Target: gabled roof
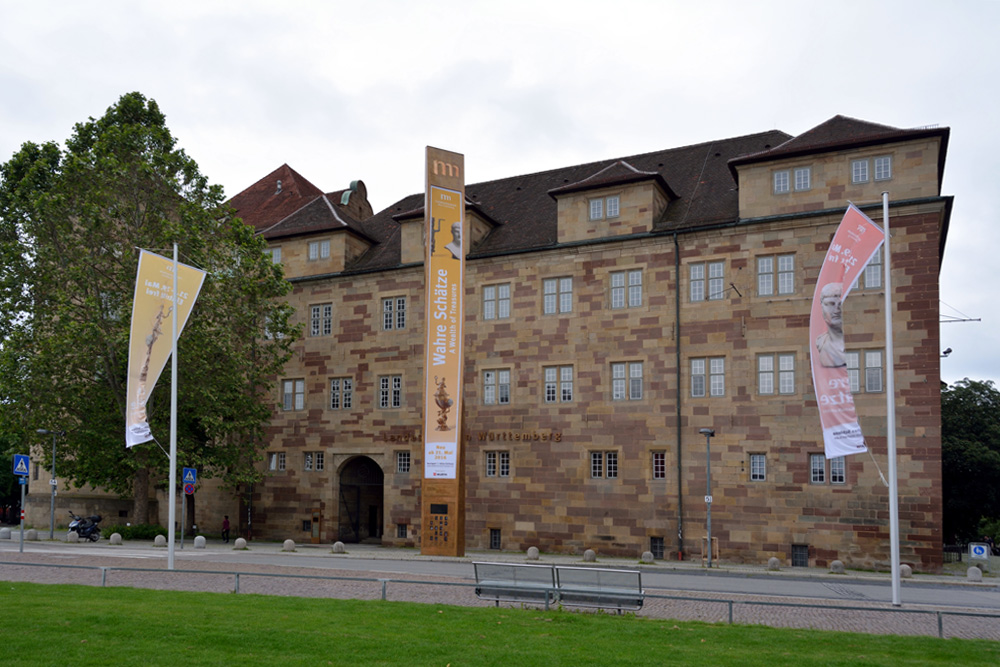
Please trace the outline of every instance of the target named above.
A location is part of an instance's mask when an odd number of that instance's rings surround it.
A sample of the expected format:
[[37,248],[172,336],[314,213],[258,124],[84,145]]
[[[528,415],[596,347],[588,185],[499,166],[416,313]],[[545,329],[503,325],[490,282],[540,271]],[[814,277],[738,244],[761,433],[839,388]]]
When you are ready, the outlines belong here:
[[949,132],[948,128],[928,128],[902,129],[840,115],[837,115],[821,124],[773,148],[738,157],[730,161],[730,168],[735,179],[737,166],[790,158],[798,156],[856,148],[873,145],[900,142],[928,137],[937,136],[941,138],[942,145],[939,157],[939,177],[943,177],[944,162],[946,154]]
[[287,165],[284,164],[232,198],[229,203],[244,221],[258,231],[271,227],[323,194],[322,191]]
[[657,183],[670,199],[677,198],[658,171],[643,171],[636,168],[624,160],[617,160],[594,174],[580,181],[551,189],[547,193],[554,198],[565,194],[616,186],[651,180]]

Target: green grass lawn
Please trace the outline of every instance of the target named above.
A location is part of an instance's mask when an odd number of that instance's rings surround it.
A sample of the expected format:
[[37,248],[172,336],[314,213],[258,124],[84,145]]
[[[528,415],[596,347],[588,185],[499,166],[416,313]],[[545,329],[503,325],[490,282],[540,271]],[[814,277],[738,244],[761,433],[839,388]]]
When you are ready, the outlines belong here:
[[401,665],[501,665],[508,667],[527,665],[776,665],[1000,664],[1000,642],[872,635],[667,621],[596,613],[475,608],[395,602],[338,600],[234,594],[172,592],[155,590],[0,582],[0,619],[6,638],[0,657],[3,665]]

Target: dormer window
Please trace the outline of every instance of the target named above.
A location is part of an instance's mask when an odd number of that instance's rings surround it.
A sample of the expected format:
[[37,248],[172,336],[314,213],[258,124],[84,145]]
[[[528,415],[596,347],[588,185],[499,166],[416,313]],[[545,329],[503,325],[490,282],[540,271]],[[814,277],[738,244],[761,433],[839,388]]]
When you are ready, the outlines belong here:
[[614,218],[619,216],[619,195],[613,195],[605,198],[597,198],[589,200],[590,220],[598,220],[606,218]]
[[321,259],[328,259],[330,256],[330,240],[326,240],[309,242],[308,247],[308,257],[309,261],[315,261]]

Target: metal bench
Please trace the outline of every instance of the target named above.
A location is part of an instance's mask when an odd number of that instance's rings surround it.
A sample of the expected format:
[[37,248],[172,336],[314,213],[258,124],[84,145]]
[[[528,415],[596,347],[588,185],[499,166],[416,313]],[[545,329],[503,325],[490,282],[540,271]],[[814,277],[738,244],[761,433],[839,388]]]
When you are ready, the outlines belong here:
[[474,563],[476,579],[476,595],[482,599],[494,601],[499,606],[500,602],[542,604],[547,610],[552,602],[567,606],[616,609],[620,613],[624,610],[637,610],[642,608],[644,600],[640,571],[599,568],[504,563]]

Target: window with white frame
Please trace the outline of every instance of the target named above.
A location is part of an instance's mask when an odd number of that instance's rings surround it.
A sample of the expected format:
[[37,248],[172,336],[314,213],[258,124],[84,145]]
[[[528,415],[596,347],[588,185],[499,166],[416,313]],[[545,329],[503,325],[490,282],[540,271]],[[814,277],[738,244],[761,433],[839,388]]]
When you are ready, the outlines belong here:
[[323,471],[325,464],[324,452],[305,452],[303,470],[306,471]]
[[883,156],[874,158],[874,177],[875,181],[880,181],[892,179],[892,163],[891,156]]
[[486,451],[486,477],[510,477],[510,452],[506,450],[498,450],[496,451]]
[[773,190],[774,194],[784,194],[790,192],[790,185],[789,170],[781,170],[773,172]]
[[591,478],[601,478],[614,479],[618,477],[618,455],[617,451],[590,451],[591,467]]
[[567,313],[572,312],[572,278],[568,277],[545,279],[543,282],[543,310],[544,314],[548,314]]
[[828,460],[824,454],[810,454],[810,482],[813,484],[824,484],[828,483],[838,485],[846,484],[846,457],[837,457]]
[[847,351],[845,355],[849,380],[852,393],[860,393],[862,390],[867,393],[879,393],[884,391],[883,374],[883,350],[868,350],[864,351]]
[[274,471],[284,471],[286,468],[286,454],[282,452],[272,453],[271,452],[269,460],[269,470]]
[[652,454],[652,475],[653,479],[658,480],[666,479],[666,453],[663,451],[654,451]]
[[794,293],[795,285],[794,277],[795,273],[795,267],[794,254],[785,254],[781,255],[759,256],[757,262],[758,296],[785,295]]
[[313,471],[313,452],[304,452],[304,460],[303,471]]
[[411,466],[411,455],[409,451],[396,451],[396,473],[409,473]]
[[597,220],[605,218],[614,218],[619,216],[620,200],[618,195],[613,195],[605,198],[594,198],[589,200],[589,216],[590,220]]
[[869,159],[858,159],[851,162],[851,181],[856,184],[869,182],[870,178],[869,173]]
[[758,393],[766,395],[778,394],[791,394],[795,392],[795,355],[791,353],[779,353],[775,354],[764,354],[758,355]]
[[390,408],[398,408],[402,406],[402,375],[379,376],[379,408],[387,409]]
[[750,481],[758,482],[761,481],[766,481],[766,455],[761,453],[752,453],[750,456]]
[[326,336],[332,334],[332,304],[318,304],[310,306],[310,335],[314,337],[319,336]]
[[296,411],[304,409],[305,386],[304,379],[282,380],[282,402],[283,410],[288,411]]
[[271,247],[264,250],[265,255],[269,256],[272,262],[276,264],[281,262],[281,247]]
[[336,410],[343,409],[351,409],[353,406],[353,378],[331,378],[330,383],[330,409]]
[[611,283],[611,309],[635,308],[642,306],[642,270],[629,270],[610,273]]
[[880,247],[867,265],[859,278],[855,283],[855,287],[863,289],[877,289],[882,287],[883,281],[884,266],[882,257],[883,249]]
[[509,369],[497,369],[483,371],[483,403],[486,405],[506,405],[510,403],[510,382],[511,374]]
[[631,400],[641,400],[643,396],[643,362],[618,362],[611,364],[612,374],[612,400],[616,401]]
[[712,358],[699,358],[691,359],[691,397],[705,397],[706,395],[714,397],[725,395],[725,362],[723,357],[716,357]]
[[697,302],[708,300],[718,300],[723,298],[725,294],[724,285],[724,261],[714,261],[705,263],[694,263],[689,266],[690,286],[690,301]]
[[391,297],[382,299],[383,325],[383,330],[401,329],[405,328],[406,318],[406,297]]
[[329,239],[308,242],[308,261],[315,261],[321,259],[328,259],[330,255],[330,242]]
[[511,304],[510,287],[509,283],[483,286],[483,299],[482,303],[483,313],[483,318],[487,320],[498,319],[506,319],[510,317],[510,308]]
[[803,167],[794,169],[794,188],[797,192],[811,189],[811,167]]
[[572,402],[573,398],[573,366],[554,366],[544,368],[544,402],[548,403],[567,402]]

